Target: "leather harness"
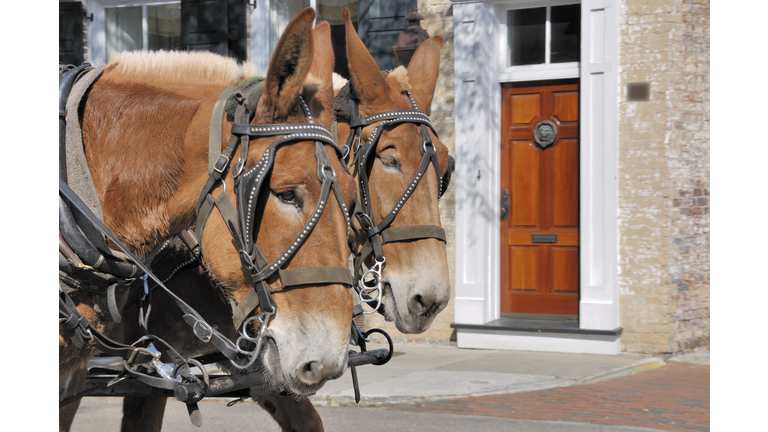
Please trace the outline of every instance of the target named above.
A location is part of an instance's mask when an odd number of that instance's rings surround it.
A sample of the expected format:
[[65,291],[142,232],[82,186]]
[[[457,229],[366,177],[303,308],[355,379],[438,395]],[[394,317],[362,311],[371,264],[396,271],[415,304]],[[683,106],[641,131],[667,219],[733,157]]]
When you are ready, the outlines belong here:
[[[359,178],[359,194],[356,201],[360,208],[353,213],[360,225],[360,230],[352,226],[359,238],[363,238],[364,242],[355,252],[354,265],[355,288],[361,298],[358,304],[375,302],[372,310],[363,313],[372,313],[379,310],[383,294],[382,271],[386,259],[384,255],[382,245],[387,243],[409,241],[431,238],[446,242],[445,232],[442,227],[431,225],[392,227],[390,225],[418,185],[431,163],[438,177],[440,199],[449,185],[454,162],[449,155],[449,166],[444,176],[440,168],[435,148],[429,133],[430,129],[437,135],[427,115],[419,110],[410,92],[405,91],[414,110],[387,111],[360,118],[359,101],[355,96],[351,81],[346,84],[350,88],[341,90],[337,97],[348,97],[348,107],[350,134],[342,150],[345,154],[354,153],[353,161]],[[385,127],[398,125],[407,123],[418,125],[421,143],[420,150],[423,156],[418,171],[396,204],[377,225],[372,207],[368,199],[370,194],[369,177],[369,163]],[[380,122],[366,141],[361,145],[363,127]],[[373,264],[366,269],[364,263],[373,256]],[[341,101],[336,100],[337,107]]]
[[[250,125],[244,95],[240,91],[235,95],[238,101],[231,137],[224,151],[220,153],[222,121],[225,102],[235,89],[235,85],[228,87],[216,103],[211,122],[209,177],[198,203],[197,238],[201,239],[204,226],[214,206],[218,209],[233,236],[241,262],[251,273],[254,289],[233,309],[233,321],[241,336],[233,343],[205,321],[197,312],[169,290],[157,276],[125,247],[69,186],[66,181],[66,158],[63,149],[66,111],[64,107],[73,83],[91,67],[87,63],[79,67],[60,67],[60,159],[60,230],[60,280],[69,287],[81,288],[84,281],[101,280],[101,286],[89,285],[96,289],[107,285],[108,297],[114,297],[115,288],[138,288],[143,285],[148,292],[146,282],[149,277],[172,298],[184,313],[184,321],[191,326],[195,335],[205,342],[210,342],[237,367],[245,369],[253,365],[259,354],[264,332],[275,309],[266,279],[276,274],[282,285],[277,289],[306,284],[339,284],[352,285],[352,275],[346,267],[282,269],[283,265],[293,256],[312,231],[326,205],[332,189],[349,225],[349,219],[336,177],[324,148],[325,143],[339,151],[328,130],[314,123],[308,108],[298,95],[309,123],[297,124]],[[275,153],[279,147],[306,140],[315,141],[315,154],[318,160],[318,178],[323,184],[320,200],[312,216],[284,253],[271,264],[259,249],[252,235],[259,192],[273,166]],[[156,350],[117,343],[98,332],[77,310],[63,286],[60,290],[60,323],[80,348],[90,339],[101,352],[126,358],[126,369],[138,379],[154,386],[157,378],[136,371],[130,365],[151,361],[159,356]],[[109,257],[97,259],[99,265],[82,264],[81,257],[92,255],[95,249],[92,242],[75,237],[82,235],[81,231],[99,233],[116,245],[130,259],[126,262]],[[211,193],[224,174],[238,145],[242,156],[233,169],[238,208],[234,209],[225,192],[214,198]],[[244,170],[251,137],[281,136],[267,148],[259,163],[248,171]],[[192,380],[186,360],[175,354],[170,346],[167,351],[183,375]],[[70,208],[80,214],[90,227],[86,230],[69,215]],[[258,336],[248,335],[247,327],[253,320],[259,323]],[[260,315],[248,318],[251,312],[260,305],[262,311]],[[160,339],[150,336],[150,340],[166,345]]]

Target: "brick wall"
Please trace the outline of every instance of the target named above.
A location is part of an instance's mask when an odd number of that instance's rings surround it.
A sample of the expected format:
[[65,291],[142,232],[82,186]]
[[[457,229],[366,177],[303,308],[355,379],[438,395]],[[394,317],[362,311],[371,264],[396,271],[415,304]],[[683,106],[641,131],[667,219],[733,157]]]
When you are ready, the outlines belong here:
[[[620,296],[623,351],[657,353],[685,351],[709,345],[709,0],[623,0],[621,21],[620,80],[622,88],[620,108],[619,204],[620,210]],[[624,90],[628,82],[651,82],[650,102],[626,102]]]
[[[431,36],[440,35],[446,39],[441,52],[441,67],[431,108],[430,118],[443,143],[448,147],[449,153],[455,157],[454,130],[453,51],[453,20],[451,3],[447,0],[418,0],[418,10],[425,19],[420,24]],[[437,316],[428,330],[422,334],[406,335],[399,332],[392,323],[385,322],[379,314],[365,315],[365,328],[382,328],[396,341],[403,342],[405,341],[443,345],[455,343],[454,330],[449,327],[454,320],[455,272],[455,197],[454,186],[450,185],[440,202],[441,223],[446,232],[447,242],[447,253],[449,268],[449,280],[451,288],[451,299],[447,307]]]

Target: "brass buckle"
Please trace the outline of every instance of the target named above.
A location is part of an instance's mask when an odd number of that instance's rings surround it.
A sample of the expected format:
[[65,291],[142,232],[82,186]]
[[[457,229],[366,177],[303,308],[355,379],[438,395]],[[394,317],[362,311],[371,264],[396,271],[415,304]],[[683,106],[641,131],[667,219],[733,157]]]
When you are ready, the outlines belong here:
[[215,163],[214,162],[213,170],[223,175],[223,172],[229,164],[230,160],[231,159],[223,154],[220,154]]

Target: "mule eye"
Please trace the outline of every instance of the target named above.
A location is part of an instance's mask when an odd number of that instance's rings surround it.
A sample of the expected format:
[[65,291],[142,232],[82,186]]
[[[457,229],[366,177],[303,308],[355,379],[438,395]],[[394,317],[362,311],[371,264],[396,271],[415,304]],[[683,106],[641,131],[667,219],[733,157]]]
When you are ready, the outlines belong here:
[[296,196],[293,190],[286,190],[288,191],[277,192],[273,192],[273,193],[279,200],[288,204],[296,205]]
[[386,166],[396,168],[400,167],[399,166],[398,162],[393,158],[391,158],[381,157],[380,159],[382,163]]

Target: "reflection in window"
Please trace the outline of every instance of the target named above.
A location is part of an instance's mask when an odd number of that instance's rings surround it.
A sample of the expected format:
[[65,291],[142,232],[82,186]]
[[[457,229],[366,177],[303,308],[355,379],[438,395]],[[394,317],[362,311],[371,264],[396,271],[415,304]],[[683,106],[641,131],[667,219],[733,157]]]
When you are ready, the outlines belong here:
[[280,37],[284,31],[287,25],[293,17],[305,8],[310,6],[309,0],[283,0],[281,1],[269,1],[269,8],[270,36],[270,53],[274,52]]
[[135,6],[133,7],[127,7],[111,8],[105,9],[106,29],[106,51],[107,59],[109,59],[113,53],[122,51],[139,50],[143,48],[142,29],[142,6]]
[[550,63],[576,62],[579,61],[580,9],[580,5],[568,5],[566,6],[556,6],[551,8],[551,50]]
[[513,10],[508,12],[509,38],[509,44],[511,65],[513,66],[545,63],[546,12],[546,8],[537,8],[533,9]]
[[343,19],[342,12],[345,7],[350,10],[350,18],[356,31],[358,28],[358,0],[318,0],[317,5],[318,9],[317,22],[328,21],[331,28],[331,39],[334,52],[335,60],[334,72],[348,79],[350,78],[348,70],[348,65],[346,51],[346,33]]
[[126,7],[105,8],[105,20],[106,54],[108,60],[114,52],[138,50],[176,50],[181,49],[181,3],[171,3],[168,4],[141,5]]
[[580,55],[580,4],[560,6],[552,6],[528,9],[512,10],[507,12],[508,35],[507,66],[516,66],[573,62],[578,62]]
[[148,50],[173,50],[181,48],[181,3],[175,4],[147,6],[148,42]]

